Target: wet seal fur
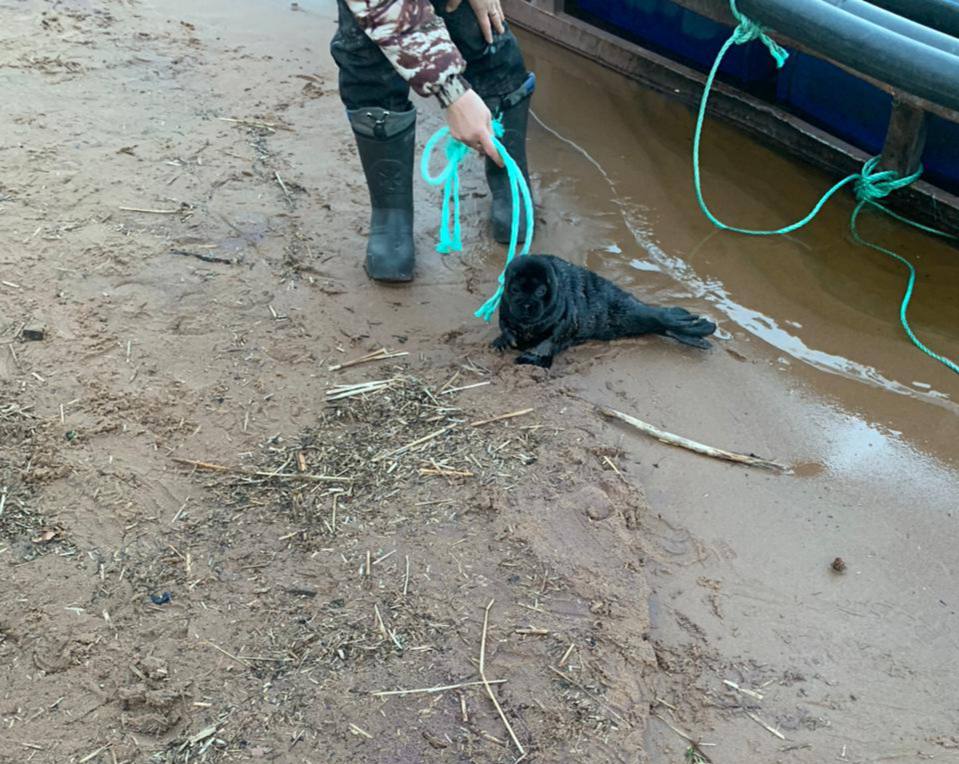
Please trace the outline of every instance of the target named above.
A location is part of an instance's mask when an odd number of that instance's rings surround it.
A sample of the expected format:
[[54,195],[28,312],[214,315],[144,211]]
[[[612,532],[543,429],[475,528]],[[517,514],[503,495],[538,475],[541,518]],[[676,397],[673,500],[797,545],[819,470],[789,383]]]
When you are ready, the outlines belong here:
[[593,340],[604,341],[653,333],[671,337],[682,343],[701,348],[712,347],[704,337],[716,331],[716,324],[678,307],[659,307],[646,304],[595,273],[551,255],[527,255],[514,260],[506,270],[504,291],[499,308],[500,335],[491,345],[498,350],[513,348],[523,351],[515,362],[549,368],[557,354],[572,346]]

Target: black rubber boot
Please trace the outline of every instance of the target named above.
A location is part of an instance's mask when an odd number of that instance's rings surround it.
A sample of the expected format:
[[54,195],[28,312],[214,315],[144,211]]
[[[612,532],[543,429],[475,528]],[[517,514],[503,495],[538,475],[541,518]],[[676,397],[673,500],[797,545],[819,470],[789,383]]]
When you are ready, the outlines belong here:
[[[491,215],[493,238],[501,244],[509,244],[512,220],[512,198],[507,170],[499,167],[487,157],[486,162],[486,176],[492,196],[492,210]],[[500,140],[509,154],[516,162],[529,185],[526,151],[526,140],[530,100],[527,95],[517,102],[506,106],[497,114],[505,130]],[[521,197],[518,201],[520,208],[519,245],[524,244],[526,233],[526,215]]]
[[389,111],[381,108],[364,108],[347,112],[354,132],[370,195],[371,217],[365,269],[371,279],[384,282],[410,282],[414,276],[413,203],[412,177],[414,161],[416,109],[402,112]]

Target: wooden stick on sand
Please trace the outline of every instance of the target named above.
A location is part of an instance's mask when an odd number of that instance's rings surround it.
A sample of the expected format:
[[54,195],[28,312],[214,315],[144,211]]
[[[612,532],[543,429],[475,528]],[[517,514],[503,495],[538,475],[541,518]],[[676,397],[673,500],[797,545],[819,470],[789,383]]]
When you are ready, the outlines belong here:
[[654,438],[666,444],[683,448],[710,457],[777,471],[788,471],[786,465],[757,457],[716,448],[667,432],[636,418],[618,411],[600,406],[597,411],[604,416],[619,420]]
[[480,427],[489,424],[515,418],[526,415],[533,412],[533,407],[524,409],[504,414],[487,419],[477,420],[470,423],[470,426],[475,427]]
[[163,209],[142,208],[121,206],[118,209],[122,211],[149,214],[172,215],[183,213],[189,209],[179,208],[171,210]]
[[338,385],[326,391],[326,402],[331,403],[342,399],[361,396],[369,393],[378,392],[387,389],[400,379],[398,377],[386,380],[376,380],[356,384]]
[[499,680],[477,681],[471,681],[454,684],[424,688],[402,690],[380,691],[371,692],[371,695],[378,697],[395,696],[402,696],[416,694],[434,694],[444,692],[450,690],[476,686],[486,686],[486,684],[504,684],[507,680],[497,679]]
[[410,352],[404,351],[395,352],[389,351],[386,347],[381,349],[367,354],[361,357],[350,360],[340,364],[332,365],[328,367],[328,371],[336,371],[347,368],[366,363],[408,356]]
[[486,644],[490,612],[495,600],[491,600],[485,609],[479,660],[479,674],[488,696],[495,707],[503,723],[520,755],[518,762],[526,758],[527,753],[517,737],[495,695],[492,690],[491,683],[487,678],[485,672],[485,666]]

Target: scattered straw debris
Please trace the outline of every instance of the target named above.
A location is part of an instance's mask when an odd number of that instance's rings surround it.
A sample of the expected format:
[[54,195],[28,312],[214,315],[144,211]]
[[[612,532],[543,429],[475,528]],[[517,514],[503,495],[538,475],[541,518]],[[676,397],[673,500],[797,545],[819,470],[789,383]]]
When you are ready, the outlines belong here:
[[742,687],[738,684],[730,680],[723,680],[723,684],[739,693],[746,695],[759,701],[763,700],[764,696],[762,693],[746,688]]
[[485,425],[507,420],[526,415],[533,412],[534,408],[528,408],[500,415],[494,417],[471,422],[471,427],[480,427]]
[[326,392],[326,401],[329,403],[344,399],[362,396],[389,388],[396,380],[392,379],[378,380],[355,384],[348,384],[335,386]]
[[239,468],[182,458],[172,458],[176,463],[192,467],[198,470],[227,473],[282,480],[299,480],[321,482],[335,482],[347,483],[352,482],[352,478],[345,476],[334,476],[310,474],[305,473],[305,462],[302,453],[296,454],[299,473],[289,473],[277,470],[268,472],[264,471],[250,471]]
[[539,430],[513,427],[509,420],[532,413],[529,409],[484,419],[455,405],[456,399],[439,398],[425,381],[406,375],[391,379],[338,387],[328,392],[328,406],[320,412],[316,424],[290,440],[277,436],[264,443],[247,464],[231,466],[179,457],[177,463],[211,475],[213,487],[231,508],[271,507],[285,512],[297,530],[290,538],[304,539],[335,535],[362,521],[366,525],[382,517],[395,526],[409,523],[408,511],[415,511],[421,522],[428,522],[431,512],[448,514],[449,510],[439,503],[406,506],[390,501],[404,489],[418,486],[428,492],[431,480],[443,484],[467,482],[486,487],[511,488],[536,459],[542,436]]
[[351,732],[356,735],[368,739],[372,740],[373,736],[369,733],[354,723],[350,723],[349,726]]
[[153,764],[213,764],[219,761],[228,760],[227,750],[229,743],[218,736],[221,732],[220,724],[209,726],[183,739],[176,740],[170,743],[165,750],[154,754],[149,760]]
[[278,130],[283,130],[292,132],[292,128],[282,124],[265,122],[260,120],[222,117],[216,118],[220,121],[231,123],[243,127],[259,130],[267,131],[272,133]]
[[63,531],[47,518],[33,499],[38,486],[66,475],[68,470],[59,459],[57,435],[51,424],[13,401],[0,405],[0,546],[12,545],[23,560],[30,560],[48,553],[55,553],[65,556],[76,555],[76,550]]
[[586,688],[584,685],[572,678],[569,674],[551,666],[546,667],[563,681],[569,684],[582,692],[591,700],[604,710],[605,714],[617,723],[628,728],[632,727],[629,721],[615,710],[595,693]]

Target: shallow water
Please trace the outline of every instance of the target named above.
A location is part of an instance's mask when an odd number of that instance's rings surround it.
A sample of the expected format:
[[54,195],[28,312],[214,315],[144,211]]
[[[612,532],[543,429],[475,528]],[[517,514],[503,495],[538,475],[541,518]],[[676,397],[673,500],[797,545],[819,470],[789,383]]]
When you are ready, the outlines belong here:
[[[911,346],[898,321],[899,303],[908,278],[905,268],[883,255],[851,243],[846,225],[853,205],[848,194],[835,198],[809,227],[785,237],[749,237],[718,231],[704,218],[695,201],[691,175],[692,114],[686,107],[531,36],[523,36],[525,53],[539,80],[531,152],[542,190],[540,202],[547,211],[547,225],[541,228],[535,247],[582,262],[653,300],[695,298],[721,325],[720,335],[754,340],[755,351],[842,406],[883,427],[902,417],[899,427],[936,455],[955,464],[959,377]],[[706,198],[718,216],[733,225],[777,228],[803,215],[835,179],[767,149],[721,123],[709,122],[704,135],[703,163]],[[865,235],[911,259],[920,274],[909,316],[917,335],[946,357],[959,358],[959,250],[868,213],[861,224]]]

